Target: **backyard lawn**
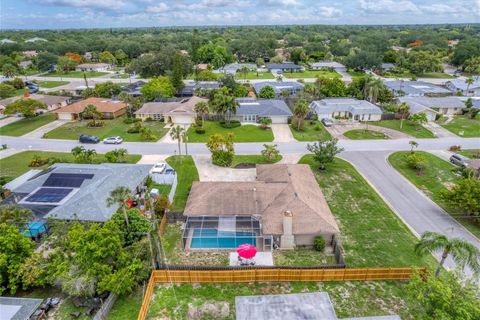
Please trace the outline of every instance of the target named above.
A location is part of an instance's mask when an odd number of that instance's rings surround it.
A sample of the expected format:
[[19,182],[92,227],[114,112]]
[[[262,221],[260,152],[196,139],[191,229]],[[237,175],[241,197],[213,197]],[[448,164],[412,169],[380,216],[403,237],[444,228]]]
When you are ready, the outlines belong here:
[[476,119],[472,119],[468,116],[455,116],[453,120],[446,124],[441,124],[441,126],[453,133],[459,136],[464,137],[480,137],[480,115]]
[[[121,117],[113,120],[105,120],[105,126],[98,128],[90,128],[86,126],[89,120],[70,122],[66,123],[60,127],[53,130],[45,134],[44,138],[51,139],[58,139],[77,140],[80,134],[88,134],[97,136],[100,140],[110,136],[121,136],[125,142],[136,142],[143,141],[140,133],[128,133],[127,130],[134,124],[126,124],[122,121],[125,119]],[[168,129],[164,128],[164,123],[155,121],[150,122],[142,122],[143,126],[151,129],[156,138],[153,142],[164,136],[168,131]]]
[[42,88],[53,88],[65,85],[69,83],[68,81],[34,81]]
[[[448,162],[436,156],[426,152],[420,151],[415,152],[425,160],[425,169],[423,173],[419,174],[408,166],[405,157],[410,152],[394,152],[388,159],[390,164],[425,194],[446,211],[453,215],[458,213],[454,208],[448,207],[441,197],[441,193],[456,183],[460,179],[453,171],[456,167]],[[480,225],[472,222],[470,219],[454,218],[478,237],[480,237]]]
[[246,74],[239,72],[236,73],[235,78],[237,80],[242,80],[246,79],[246,80],[265,79],[274,79],[274,77],[272,73],[268,72],[259,72],[251,71]]
[[388,136],[381,132],[369,130],[361,129],[354,129],[356,130],[351,130],[344,133],[343,135],[348,138],[353,140],[374,139],[388,139]]
[[253,125],[241,125],[240,127],[232,128],[228,129],[221,126],[219,122],[213,121],[205,121],[205,128],[206,132],[203,134],[197,134],[194,127],[190,127],[187,132],[189,142],[207,142],[210,135],[216,134],[220,134],[225,135],[228,133],[235,133],[234,141],[238,143],[241,142],[272,142],[274,138],[272,130],[262,130],[259,126]]
[[334,255],[326,255],[325,253],[321,252],[311,249],[297,249],[293,250],[277,250],[273,252],[274,262],[275,266],[291,266],[298,267],[309,266],[332,265],[338,264],[337,263]]
[[[62,159],[62,162],[74,162],[74,157],[69,153],[56,152],[36,151],[25,151],[10,156],[2,159],[0,159],[0,177],[6,177],[6,180],[9,181],[15,178],[32,169],[45,169],[49,166],[48,164],[41,167],[32,168],[28,166],[33,157],[36,155],[40,156],[42,158],[55,158]],[[135,163],[139,161],[141,157],[140,155],[128,155],[126,159],[127,163]],[[98,154],[96,158],[96,163],[106,162],[102,154]]]
[[314,141],[325,140],[332,139],[330,134],[321,123],[317,121],[313,125],[307,119],[304,123],[303,130],[297,132],[297,128],[290,124],[290,128],[293,135],[296,140],[301,141]]
[[384,120],[380,121],[370,122],[370,124],[383,127],[388,128],[402,132],[416,138],[435,138],[432,132],[422,126],[416,126],[407,120],[403,120],[403,126],[404,127],[400,128],[401,120]]
[[108,72],[104,72],[90,71],[86,72],[80,71],[71,71],[73,72],[66,73],[62,73],[58,72],[48,73],[42,76],[48,77],[52,77],[73,78],[84,78],[84,74],[87,78],[97,77],[102,76],[108,74]]
[[0,135],[11,136],[21,136],[28,133],[49,123],[56,119],[56,115],[52,113],[47,113],[40,115],[31,119],[22,119],[4,126],[0,128]]
[[293,73],[286,72],[282,74],[287,78],[299,78],[303,79],[308,78],[315,78],[319,77],[326,78],[339,78],[342,76],[336,72],[332,71],[334,72],[323,70],[304,70],[306,71],[302,71]]
[[182,211],[185,207],[187,200],[193,181],[198,181],[199,179],[198,172],[192,157],[190,156],[172,156],[166,159],[166,160],[169,165],[174,168],[177,174],[178,182],[172,206],[172,211]]

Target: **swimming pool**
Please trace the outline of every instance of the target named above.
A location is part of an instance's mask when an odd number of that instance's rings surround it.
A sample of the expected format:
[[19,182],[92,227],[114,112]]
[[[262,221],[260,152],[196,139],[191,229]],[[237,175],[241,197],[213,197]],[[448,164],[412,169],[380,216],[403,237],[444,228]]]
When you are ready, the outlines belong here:
[[206,249],[210,248],[229,249],[237,248],[239,246],[243,244],[250,244],[256,246],[256,234],[251,232],[240,232],[220,231],[213,229],[194,229],[191,241],[190,248],[201,248]]

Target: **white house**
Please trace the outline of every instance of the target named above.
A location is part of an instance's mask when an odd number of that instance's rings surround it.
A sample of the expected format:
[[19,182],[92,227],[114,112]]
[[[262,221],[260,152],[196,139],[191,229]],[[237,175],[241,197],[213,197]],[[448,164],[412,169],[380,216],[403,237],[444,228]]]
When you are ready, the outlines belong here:
[[329,98],[317,101],[313,101],[310,105],[310,109],[317,114],[319,119],[329,119],[342,118],[360,121],[377,121],[381,120],[382,111],[379,107],[365,100],[360,100],[352,98]]
[[463,101],[457,97],[452,96],[450,97],[398,97],[396,100],[400,103],[407,103],[410,108],[410,113],[413,114],[421,112],[425,112],[427,115],[428,121],[434,121],[438,113],[448,115],[461,114],[463,109],[466,107]]
[[311,64],[310,63],[310,68],[316,70],[322,69],[325,68],[332,68],[336,70],[334,71],[346,72],[347,70],[346,66],[342,64],[335,61],[326,60],[322,60],[322,61],[315,62]]
[[395,96],[445,96],[452,95],[452,91],[449,90],[443,87],[437,86],[433,84],[422,81],[415,81],[393,80],[388,80],[383,82],[392,92]]
[[466,79],[454,79],[446,82],[446,87],[456,93],[460,93],[466,96],[480,96],[480,76],[476,76],[472,85],[471,83],[470,85],[466,83]]
[[112,65],[105,63],[86,63],[84,64],[80,64],[76,66],[76,70],[79,71],[94,71],[98,72],[105,71],[112,69]]

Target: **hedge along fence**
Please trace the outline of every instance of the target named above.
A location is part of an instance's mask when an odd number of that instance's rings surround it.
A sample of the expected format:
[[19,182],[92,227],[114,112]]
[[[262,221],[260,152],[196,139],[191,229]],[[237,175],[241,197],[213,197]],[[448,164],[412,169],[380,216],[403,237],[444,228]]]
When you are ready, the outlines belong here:
[[185,270],[177,269],[179,270],[166,269],[153,271],[146,289],[142,305],[138,316],[138,320],[145,320],[155,285],[161,283],[240,283],[263,282],[289,282],[293,281],[308,282],[337,281],[345,281],[404,280],[409,280],[415,272],[426,273],[426,268],[346,268],[324,269],[274,268],[244,268],[246,269],[223,270],[199,270],[193,269]]

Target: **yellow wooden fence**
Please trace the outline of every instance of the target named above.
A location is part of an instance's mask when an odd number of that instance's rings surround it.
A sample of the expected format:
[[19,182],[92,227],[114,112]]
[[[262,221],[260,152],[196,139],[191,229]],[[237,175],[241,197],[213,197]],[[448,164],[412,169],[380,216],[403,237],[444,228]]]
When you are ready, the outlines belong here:
[[168,222],[167,214],[165,213],[162,218],[159,227],[159,235],[161,238],[164,234],[166,226]]

